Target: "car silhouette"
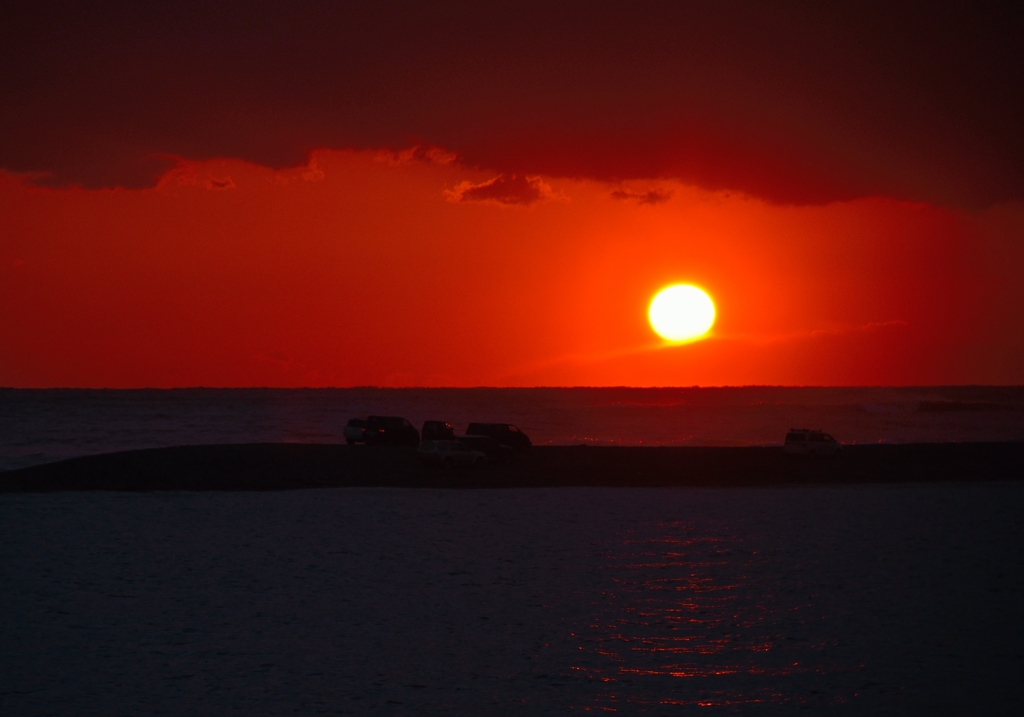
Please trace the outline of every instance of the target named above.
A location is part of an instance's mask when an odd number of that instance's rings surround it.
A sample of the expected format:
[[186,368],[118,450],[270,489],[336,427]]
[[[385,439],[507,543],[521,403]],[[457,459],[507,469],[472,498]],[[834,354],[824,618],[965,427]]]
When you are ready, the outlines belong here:
[[442,421],[425,421],[422,428],[421,437],[421,441],[436,440],[455,440],[455,433],[450,423]]
[[837,440],[830,435],[819,430],[803,429],[790,429],[786,436],[783,449],[786,454],[795,455],[806,455],[839,457],[841,451],[841,446]]
[[473,450],[478,451],[484,454],[488,463],[510,463],[514,461],[516,457],[516,453],[514,449],[507,445],[503,445],[497,440],[489,436],[477,435],[467,435],[463,436],[459,436],[457,440],[469,446]]
[[517,452],[521,452],[530,448],[532,444],[528,436],[515,426],[510,424],[496,423],[470,423],[466,431],[466,436],[487,436],[493,438],[501,445],[510,447]]
[[419,433],[409,421],[403,418],[391,416],[368,416],[364,432],[364,440],[367,445],[404,446],[416,447],[420,441]]
[[355,443],[361,443],[365,441],[365,429],[367,422],[365,419],[354,418],[349,420],[345,426],[343,434],[347,444],[351,445]]
[[464,467],[474,467],[482,465],[487,461],[484,453],[473,449],[465,443],[454,440],[426,440],[421,443],[416,451],[420,461],[427,465],[439,466],[443,468]]

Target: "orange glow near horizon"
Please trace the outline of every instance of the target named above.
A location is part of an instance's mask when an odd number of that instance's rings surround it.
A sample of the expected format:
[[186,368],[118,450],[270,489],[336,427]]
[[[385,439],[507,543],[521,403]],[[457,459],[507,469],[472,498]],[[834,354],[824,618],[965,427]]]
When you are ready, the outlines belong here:
[[[317,151],[307,166],[281,172],[231,159],[182,163],[151,190],[43,189],[0,173],[0,207],[5,233],[0,247],[0,386],[262,386],[817,385],[1009,383],[1024,382],[1021,298],[1013,287],[1024,264],[1018,240],[1024,232],[1024,207],[1008,205],[973,214],[878,198],[816,206],[781,206],[728,192],[712,192],[666,180],[620,184],[541,177],[494,179],[494,175],[462,166],[447,154]],[[714,333],[704,340],[678,345],[655,342],[639,308],[649,305],[651,286],[667,286],[680,276],[699,277],[719,310]]]

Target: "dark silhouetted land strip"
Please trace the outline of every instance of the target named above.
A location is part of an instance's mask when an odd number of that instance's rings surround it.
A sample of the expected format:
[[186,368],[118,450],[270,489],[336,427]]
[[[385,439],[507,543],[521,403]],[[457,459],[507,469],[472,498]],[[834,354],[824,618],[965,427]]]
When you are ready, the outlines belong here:
[[679,486],[762,486],[796,484],[995,481],[1024,479],[1024,442],[846,446],[839,459],[791,457],[774,447],[717,448],[713,447],[619,447],[537,446],[514,464],[471,469],[439,469],[420,466],[413,449],[313,444],[260,444],[187,446],[130,451],[90,456],[0,473],[0,492],[196,490],[250,491],[353,486],[466,488],[572,486],[666,487]]

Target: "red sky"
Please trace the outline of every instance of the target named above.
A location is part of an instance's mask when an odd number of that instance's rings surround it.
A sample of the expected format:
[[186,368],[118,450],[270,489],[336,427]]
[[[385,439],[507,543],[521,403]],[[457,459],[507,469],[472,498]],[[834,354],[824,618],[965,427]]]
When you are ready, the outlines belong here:
[[[965,8],[917,13],[909,6],[824,11],[813,6],[769,13],[744,4],[529,5],[442,4],[415,11],[384,3],[363,10],[316,4],[198,5],[156,10],[113,4],[89,9],[13,3],[0,20],[6,40],[0,77],[0,299],[0,386],[435,386],[1022,383],[1024,367],[1024,167],[1020,14],[995,17]],[[709,340],[664,347],[646,325],[646,306],[659,287],[678,281],[698,283],[714,297],[720,317]]]

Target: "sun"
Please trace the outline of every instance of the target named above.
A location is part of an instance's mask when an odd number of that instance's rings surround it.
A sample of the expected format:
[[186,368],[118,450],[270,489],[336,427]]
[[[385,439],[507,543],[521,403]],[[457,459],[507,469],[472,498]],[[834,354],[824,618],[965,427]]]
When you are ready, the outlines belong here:
[[653,299],[649,307],[648,316],[651,325],[655,332],[666,340],[674,342],[685,342],[697,340],[705,336],[714,323],[716,316],[714,304],[708,294],[696,286],[685,284],[676,284],[661,290]]

